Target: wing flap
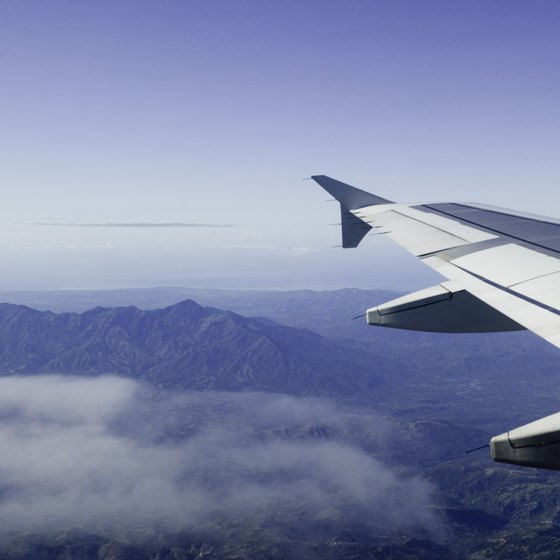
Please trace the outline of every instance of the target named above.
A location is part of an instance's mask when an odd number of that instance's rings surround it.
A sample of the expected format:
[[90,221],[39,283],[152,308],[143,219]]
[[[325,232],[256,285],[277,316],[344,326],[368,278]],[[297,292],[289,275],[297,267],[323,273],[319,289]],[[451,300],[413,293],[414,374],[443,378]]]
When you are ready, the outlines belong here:
[[522,298],[519,294],[508,288],[501,287],[472,275],[442,258],[433,256],[421,260],[426,264],[441,274],[459,283],[471,294],[499,311],[527,329],[540,336],[560,349],[560,316],[557,311],[536,300]]

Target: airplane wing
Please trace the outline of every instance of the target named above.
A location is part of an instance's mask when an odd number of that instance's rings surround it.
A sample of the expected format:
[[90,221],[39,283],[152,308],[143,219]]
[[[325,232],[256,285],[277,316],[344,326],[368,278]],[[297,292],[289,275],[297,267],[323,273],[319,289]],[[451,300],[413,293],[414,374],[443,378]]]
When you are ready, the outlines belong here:
[[[527,214],[505,209],[470,203],[448,203],[399,204],[361,190],[323,175],[311,177],[340,203],[341,212],[342,244],[344,248],[356,247],[368,232],[384,234],[449,280],[438,285],[369,309],[366,314],[368,324],[397,328],[442,332],[483,332],[528,329],[560,349],[560,220]],[[491,441],[492,455],[495,460],[533,466],[560,469],[560,413],[497,437]],[[523,446],[519,448],[509,436],[514,433],[523,433]],[[545,462],[535,449],[547,449],[547,458]],[[557,448],[551,453],[558,458],[551,463],[549,443]]]

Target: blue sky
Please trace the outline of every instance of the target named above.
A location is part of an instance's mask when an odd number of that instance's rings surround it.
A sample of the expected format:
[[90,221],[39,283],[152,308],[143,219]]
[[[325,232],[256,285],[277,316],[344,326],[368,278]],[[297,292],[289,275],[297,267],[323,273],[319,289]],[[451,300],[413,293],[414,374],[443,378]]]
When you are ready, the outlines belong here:
[[[469,200],[560,216],[560,101],[560,4],[552,1],[335,1],[247,0],[211,1],[48,1],[6,0],[0,4],[0,149],[3,202],[0,206],[0,289],[91,288],[166,285],[261,288],[334,288],[342,286],[416,288],[436,282],[437,277],[387,240],[368,238],[358,249],[341,252],[330,247],[339,243],[336,207],[313,182],[301,182],[301,177],[324,173],[398,201]],[[66,228],[32,225],[38,222],[168,222],[237,223],[235,228],[128,229],[118,228]]]

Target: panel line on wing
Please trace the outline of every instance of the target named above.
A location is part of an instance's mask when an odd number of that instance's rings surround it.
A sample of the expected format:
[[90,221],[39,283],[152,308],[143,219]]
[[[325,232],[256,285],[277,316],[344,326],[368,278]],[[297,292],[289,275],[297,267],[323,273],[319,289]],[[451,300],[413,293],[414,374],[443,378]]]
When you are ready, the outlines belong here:
[[418,255],[418,258],[423,259],[436,256],[448,261],[464,256],[466,256],[483,250],[508,244],[510,241],[502,237],[495,237],[482,241],[469,243],[470,244],[432,252],[421,255]]
[[545,251],[549,251],[560,255],[560,224],[521,217],[510,214],[481,209],[474,207],[463,205],[453,203],[453,206],[460,206],[467,209],[472,209],[473,212],[500,214],[511,219],[511,225],[515,225],[516,220],[518,225],[528,224],[532,223],[541,224],[550,228],[559,230],[554,234],[547,238],[558,242],[556,247],[549,244],[545,244],[534,238],[517,235],[503,227],[499,229],[488,224],[486,225],[477,222],[472,219],[468,219],[461,214],[457,215],[439,208],[435,205],[427,204],[414,207],[416,209],[423,211],[433,212],[437,214],[446,216],[459,222],[471,225],[480,230],[489,232],[518,241],[522,243],[536,247]]
[[458,265],[450,261],[451,265],[477,279],[493,287],[516,297],[540,308],[560,316],[560,310],[556,308],[534,299],[508,287],[504,286]]
[[393,208],[392,212],[400,215],[404,217],[430,227],[448,235],[452,235],[457,238],[468,243],[472,243],[467,239],[458,234],[452,234],[447,230],[419,219],[419,218],[414,217]]
[[488,207],[484,205],[457,203],[452,203],[453,205],[465,208],[471,210],[482,211],[493,214],[505,216],[511,218],[519,218],[525,220],[537,222],[548,225],[556,226],[560,226],[560,221],[550,221],[554,218],[545,218],[532,214],[515,213],[515,211],[508,211],[502,210],[492,207]]
[[544,273],[544,274],[533,277],[528,280],[523,280],[510,285],[509,288],[511,288],[525,284],[526,284],[535,280],[537,280],[551,276],[558,275],[560,271],[551,271],[553,272]]

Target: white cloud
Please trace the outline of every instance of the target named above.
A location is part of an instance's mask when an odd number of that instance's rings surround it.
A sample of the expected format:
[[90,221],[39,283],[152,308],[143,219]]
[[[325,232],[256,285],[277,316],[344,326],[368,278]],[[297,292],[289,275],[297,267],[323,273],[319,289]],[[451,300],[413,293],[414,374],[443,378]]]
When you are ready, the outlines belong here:
[[269,233],[268,234],[258,231],[244,231],[241,235],[241,239],[245,240],[258,241],[268,241],[272,240],[277,239],[278,235]]
[[196,393],[162,394],[136,382],[113,377],[91,379],[56,376],[0,378],[0,531],[40,531],[70,525],[135,529],[149,524],[171,529],[187,528],[220,515],[232,517],[255,512],[272,512],[285,503],[301,502],[311,519],[326,507],[338,508],[343,516],[357,516],[376,526],[393,529],[413,526],[432,529],[438,521],[426,507],[431,503],[431,485],[418,477],[401,477],[367,450],[387,449],[393,433],[390,423],[376,416],[355,413],[320,400],[269,394]]
[[310,248],[310,247],[301,246],[299,247],[294,247],[290,249],[283,251],[288,255],[297,257],[306,255],[310,253],[317,252],[317,249]]

